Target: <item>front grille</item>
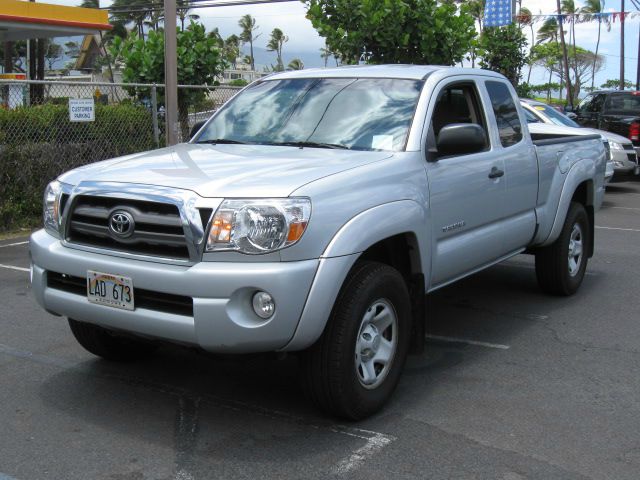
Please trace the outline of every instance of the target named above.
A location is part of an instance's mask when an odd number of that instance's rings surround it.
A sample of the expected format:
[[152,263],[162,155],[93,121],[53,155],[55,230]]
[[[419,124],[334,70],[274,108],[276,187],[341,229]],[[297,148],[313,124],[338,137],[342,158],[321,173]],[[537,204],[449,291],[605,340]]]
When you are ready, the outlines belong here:
[[628,160],[632,162],[637,163],[637,157],[636,153],[627,153]]
[[[74,199],[67,222],[67,242],[133,253],[170,258],[189,259],[189,252],[179,211],[177,205],[138,200],[81,195]],[[118,235],[109,227],[111,216],[120,211],[128,213],[133,219],[135,226],[132,233],[126,238]]]
[[[190,297],[158,292],[137,288],[134,286],[134,304],[135,308],[140,308],[178,315],[193,316],[193,299]],[[56,272],[47,271],[47,286],[50,288],[63,291],[69,293],[86,297],[87,293],[86,278],[67,275]]]

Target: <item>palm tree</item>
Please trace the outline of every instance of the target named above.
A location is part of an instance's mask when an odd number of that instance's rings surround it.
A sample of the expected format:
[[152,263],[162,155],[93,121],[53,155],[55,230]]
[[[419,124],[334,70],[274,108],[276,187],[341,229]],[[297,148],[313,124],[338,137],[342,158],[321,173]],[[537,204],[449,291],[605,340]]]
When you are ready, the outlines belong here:
[[237,59],[240,53],[240,38],[236,35],[232,33],[224,42],[223,53],[225,58],[231,65],[234,70],[236,67]]
[[[558,36],[559,26],[557,21],[555,17],[548,17],[539,29],[537,33],[536,45],[544,43],[553,43],[558,44]],[[549,72],[549,78],[548,83],[550,86],[552,79],[553,73],[553,69],[550,65]],[[550,91],[548,90],[547,94],[547,98],[550,98]],[[560,78],[562,82],[562,74],[560,74]]]
[[324,62],[324,67],[327,68],[328,60],[332,54],[332,53],[329,48],[325,46],[325,47],[320,48],[320,55]]
[[570,38],[569,42],[573,47],[573,58],[574,62],[573,68],[574,72],[574,76],[577,80],[578,74],[578,57],[577,52],[575,30],[575,24],[582,9],[576,7],[574,0],[562,0],[562,6],[561,6],[563,13],[569,16],[570,20],[571,29],[570,30]]
[[200,18],[199,15],[193,14],[188,14],[191,9],[188,5],[191,2],[188,0],[177,0],[177,13],[180,20],[181,26],[181,30],[184,31],[185,27],[185,19],[188,18],[191,20],[197,20]]
[[[592,71],[591,88],[592,90],[594,88],[594,84],[596,64],[596,60],[598,57],[598,52],[601,35],[601,28],[603,20],[602,13],[604,12],[605,0],[586,0],[585,5],[582,9],[582,13],[588,14],[589,21],[596,17],[598,22],[598,34]],[[611,24],[609,20],[605,18],[605,22],[608,33],[611,29]]]
[[517,16],[518,23],[521,25],[528,25],[531,30],[531,43],[529,55],[529,68],[527,80],[527,83],[529,83],[532,69],[532,52],[534,45],[535,38],[533,24],[533,16],[531,11],[525,7],[526,8],[520,8],[519,12]]
[[[564,72],[566,76],[567,95],[567,99],[572,107],[573,105],[573,100],[570,77],[569,76],[569,71],[568,58],[563,26],[561,21],[559,26],[559,30],[562,48],[564,64]],[[557,6],[557,13],[562,20],[562,9],[560,0],[556,0]],[[565,1],[571,1],[572,4],[574,0],[562,0]]]
[[244,43],[249,43],[250,47],[250,59],[251,70],[255,70],[254,54],[253,49],[253,42],[262,34],[254,35],[254,32],[260,27],[256,26],[256,21],[250,14],[246,14],[239,20],[238,24],[242,30],[239,39]]
[[287,68],[289,70],[300,70],[304,69],[304,65],[302,60],[297,58],[291,60],[288,65]]
[[481,34],[483,30],[483,22],[485,6],[485,0],[470,0],[468,3],[468,12],[474,19],[474,20],[478,22],[478,26],[479,34]]
[[270,39],[267,45],[267,51],[276,52],[277,58],[277,63],[274,69],[276,71],[283,71],[284,67],[282,59],[282,50],[284,43],[288,42],[288,37],[284,34],[282,30],[278,28],[274,28],[271,34]]

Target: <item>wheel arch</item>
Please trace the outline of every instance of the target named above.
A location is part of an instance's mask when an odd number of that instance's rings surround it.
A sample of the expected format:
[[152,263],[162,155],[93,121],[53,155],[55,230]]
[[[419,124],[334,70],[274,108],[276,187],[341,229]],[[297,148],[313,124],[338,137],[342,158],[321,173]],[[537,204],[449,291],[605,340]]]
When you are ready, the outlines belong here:
[[[320,263],[299,322],[292,339],[282,350],[287,351],[303,350],[313,344],[323,332],[337,297],[349,273],[358,260],[369,260],[381,262],[396,268],[404,278],[412,300],[412,313],[415,318],[424,318],[423,300],[425,291],[425,259],[421,252],[428,252],[430,239],[425,234],[429,231],[425,209],[416,202],[407,200],[388,203],[372,208],[354,217],[339,230],[320,258]],[[421,323],[413,322],[421,330],[416,333],[423,338]],[[422,345],[414,346],[412,350],[420,349]],[[420,230],[416,230],[415,226],[421,226]]]

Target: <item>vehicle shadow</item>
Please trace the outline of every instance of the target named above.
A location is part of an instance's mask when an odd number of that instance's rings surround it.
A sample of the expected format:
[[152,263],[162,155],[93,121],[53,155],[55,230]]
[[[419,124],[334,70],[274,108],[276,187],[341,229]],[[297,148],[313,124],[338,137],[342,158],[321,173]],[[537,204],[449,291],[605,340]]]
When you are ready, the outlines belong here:
[[[299,461],[318,462],[322,452],[339,451],[360,440],[335,434],[336,420],[322,415],[308,402],[298,385],[298,361],[294,354],[281,359],[273,355],[219,356],[174,346],[163,346],[155,356],[136,363],[120,364],[91,359],[69,367],[49,377],[40,387],[40,397],[48,406],[77,420],[149,443],[171,448],[186,442],[192,454],[203,462],[231,460],[242,457],[246,445],[262,444],[264,448],[254,459],[257,465],[277,459],[295,458]],[[448,340],[429,340],[425,353],[409,357],[400,386],[390,405],[379,415],[353,426],[374,429],[384,417],[427,404],[433,391],[457,365],[469,365],[501,350],[456,342],[456,338],[509,346],[514,338],[543,321],[557,308],[565,308],[596,292],[604,275],[587,276],[580,292],[571,298],[545,296],[538,288],[530,259],[522,255],[521,260],[500,264],[428,296],[427,334]],[[200,440],[190,440],[182,422],[191,410],[197,421]],[[266,437],[273,440],[274,449],[267,445]]]

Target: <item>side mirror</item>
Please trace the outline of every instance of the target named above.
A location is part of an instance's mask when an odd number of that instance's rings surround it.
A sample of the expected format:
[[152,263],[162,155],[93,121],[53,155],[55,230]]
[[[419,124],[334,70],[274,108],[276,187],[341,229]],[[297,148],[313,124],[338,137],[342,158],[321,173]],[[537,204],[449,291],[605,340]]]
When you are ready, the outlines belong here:
[[569,119],[574,120],[577,118],[577,114],[573,112],[567,112],[566,115]]
[[195,135],[202,127],[206,122],[208,120],[203,120],[196,122],[193,126],[190,131],[189,139],[192,140]]
[[444,126],[440,131],[438,135],[437,144],[438,155],[443,156],[467,154],[483,151],[487,145],[487,138],[486,133],[482,127],[478,124],[458,123]]

